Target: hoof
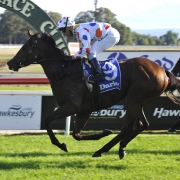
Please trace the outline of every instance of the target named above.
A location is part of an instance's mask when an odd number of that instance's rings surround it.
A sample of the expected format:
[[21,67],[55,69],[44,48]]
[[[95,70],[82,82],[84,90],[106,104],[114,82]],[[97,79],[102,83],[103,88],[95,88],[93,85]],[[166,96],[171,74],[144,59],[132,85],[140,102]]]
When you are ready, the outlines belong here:
[[119,152],[119,158],[122,159],[123,159],[126,154],[126,152],[122,149],[120,149]]
[[68,152],[67,147],[65,143],[62,143],[61,145],[61,149],[66,152]]
[[97,152],[96,152],[91,156],[94,157],[101,157],[101,154]]
[[168,129],[168,132],[167,133],[171,134],[175,134],[176,133],[176,129],[172,128]]
[[103,132],[106,136],[107,136],[113,133],[113,131],[108,129],[104,129]]

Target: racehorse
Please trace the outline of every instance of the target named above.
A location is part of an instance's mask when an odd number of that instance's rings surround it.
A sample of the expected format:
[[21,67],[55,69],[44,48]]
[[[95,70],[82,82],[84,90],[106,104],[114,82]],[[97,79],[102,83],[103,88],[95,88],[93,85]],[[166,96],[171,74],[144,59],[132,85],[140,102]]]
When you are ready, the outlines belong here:
[[177,77],[180,77],[180,57],[179,59],[176,63],[171,72]]
[[[7,63],[10,70],[18,71],[21,68],[33,64],[40,64],[50,82],[53,94],[59,106],[60,107],[45,118],[45,127],[52,143],[67,153],[67,148],[65,143],[60,143],[53,133],[50,125],[52,121],[76,114],[76,118],[74,123],[74,127],[72,135],[75,140],[98,140],[112,133],[112,131],[107,129],[104,130],[100,133],[82,135],[81,132],[86,125],[90,116],[93,111],[92,94],[87,87],[84,79],[81,60],[66,60],[66,55],[62,50],[56,47],[54,39],[46,33],[41,33],[41,32],[33,34],[33,31],[28,30],[29,39],[26,42],[12,59]],[[119,142],[119,158],[122,159],[125,155],[125,146],[142,131],[148,128],[149,124],[145,116],[143,109],[145,105],[159,97],[163,92],[175,103],[180,104],[180,99],[173,95],[173,91],[180,88],[180,81],[172,73],[167,71],[156,63],[148,59],[140,57],[136,57],[122,61],[118,61],[121,71],[121,89],[116,89],[102,93],[100,93],[101,109],[106,109],[116,104],[126,98],[126,113],[124,122],[120,132],[110,141],[92,155],[92,157],[101,157],[102,153],[107,152]]]
[[[174,67],[171,72],[177,77],[179,77],[180,75],[180,57],[179,59],[176,63]],[[168,129],[168,133],[176,133],[176,129],[180,127],[180,121],[176,122],[173,126],[170,126],[172,127]]]

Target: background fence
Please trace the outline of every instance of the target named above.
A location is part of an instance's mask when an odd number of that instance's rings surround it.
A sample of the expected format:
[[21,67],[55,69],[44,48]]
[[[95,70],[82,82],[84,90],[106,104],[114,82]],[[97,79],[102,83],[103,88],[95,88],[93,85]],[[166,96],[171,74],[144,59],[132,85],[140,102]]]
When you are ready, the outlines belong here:
[[[0,129],[17,129],[17,130],[25,128],[26,129],[45,129],[44,124],[45,117],[53,112],[57,107],[57,105],[51,91],[46,91],[46,93],[43,91],[0,91],[0,99],[2,103],[0,105]],[[180,112],[179,107],[171,101],[165,96],[162,96],[157,99],[144,107],[145,114],[150,124],[149,130],[164,130],[169,128],[173,124],[179,120]],[[121,129],[126,112],[125,99],[119,103],[107,109],[101,110],[99,114],[92,112],[88,123],[85,130],[101,130],[107,128],[114,130],[119,130]],[[48,78],[0,78],[0,83],[3,84],[49,84]],[[73,129],[73,122],[75,118],[75,115],[71,117],[71,122],[68,116],[68,125],[66,118],[60,119],[52,122],[52,128],[58,130],[63,130],[66,128],[67,131]],[[28,116],[22,115],[22,114],[27,112]],[[34,122],[35,125],[32,124],[34,118],[35,118]],[[31,101],[34,97],[34,99],[31,103]],[[40,116],[34,116],[38,114]],[[13,127],[13,123],[15,126]],[[32,114],[32,116],[29,115]]]
[[[57,106],[56,102],[52,95],[52,91],[16,91],[10,90],[12,91],[1,90],[0,93],[1,102],[0,105],[0,128],[19,128],[17,125],[24,124],[24,126],[20,126],[20,128],[24,128],[44,129],[44,121],[45,117],[54,111]],[[124,59],[134,57],[138,57],[142,56],[148,58],[153,61],[157,63],[167,70],[171,71],[174,65],[179,58],[179,53],[180,47],[156,46],[115,46],[101,53],[96,57],[100,60],[108,59],[106,58],[111,57],[115,57],[118,59]],[[168,129],[173,124],[178,121],[180,116],[179,107],[171,102],[167,97],[162,96],[157,99],[143,108],[150,125],[149,129],[154,130],[161,130]],[[85,129],[86,130],[100,130],[106,128],[117,130],[121,129],[124,118],[126,111],[125,101],[121,101],[120,103],[115,106],[111,107],[107,109],[101,110],[100,114],[93,112]],[[5,85],[18,85],[33,84],[38,85],[49,84],[49,82],[42,70],[35,71],[34,68],[39,65],[32,65],[27,67],[34,72],[9,72],[8,68],[2,71],[0,75],[0,84]],[[11,57],[17,52],[20,47],[14,47],[8,48],[4,47],[0,49],[0,54],[5,56],[6,58],[6,54],[10,54],[9,56]],[[60,119],[52,123],[52,129],[65,129],[66,125],[66,119]],[[77,44],[68,44],[72,55],[78,50]],[[28,122],[33,122],[32,120],[35,116],[35,114],[39,114],[39,119],[36,118],[38,125],[29,124]],[[22,111],[28,113],[33,113],[32,117],[28,116],[15,116],[14,114],[21,115]],[[75,116],[71,116],[71,123],[69,124],[71,131],[73,128],[73,123]],[[30,100],[34,98],[34,100],[30,105]],[[39,104],[38,108],[35,104]],[[15,110],[16,107],[20,110]],[[15,122],[14,126],[11,125]]]

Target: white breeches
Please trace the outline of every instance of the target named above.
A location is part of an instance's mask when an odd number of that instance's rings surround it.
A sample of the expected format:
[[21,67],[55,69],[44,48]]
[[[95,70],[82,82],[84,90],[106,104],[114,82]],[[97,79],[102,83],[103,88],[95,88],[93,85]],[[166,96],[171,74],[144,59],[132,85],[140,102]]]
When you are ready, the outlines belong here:
[[118,43],[120,39],[120,35],[118,31],[115,29],[111,27],[111,28],[105,37],[101,39],[96,40],[92,45],[90,51],[88,58],[91,59],[94,57],[96,57],[96,53],[97,54],[104,51],[105,50],[113,46]]

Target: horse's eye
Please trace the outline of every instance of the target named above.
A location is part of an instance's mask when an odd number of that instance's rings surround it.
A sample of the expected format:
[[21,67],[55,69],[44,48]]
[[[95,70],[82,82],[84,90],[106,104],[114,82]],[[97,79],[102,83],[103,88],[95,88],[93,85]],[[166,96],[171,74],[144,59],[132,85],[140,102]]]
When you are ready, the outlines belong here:
[[32,50],[29,50],[29,53],[32,53]]

